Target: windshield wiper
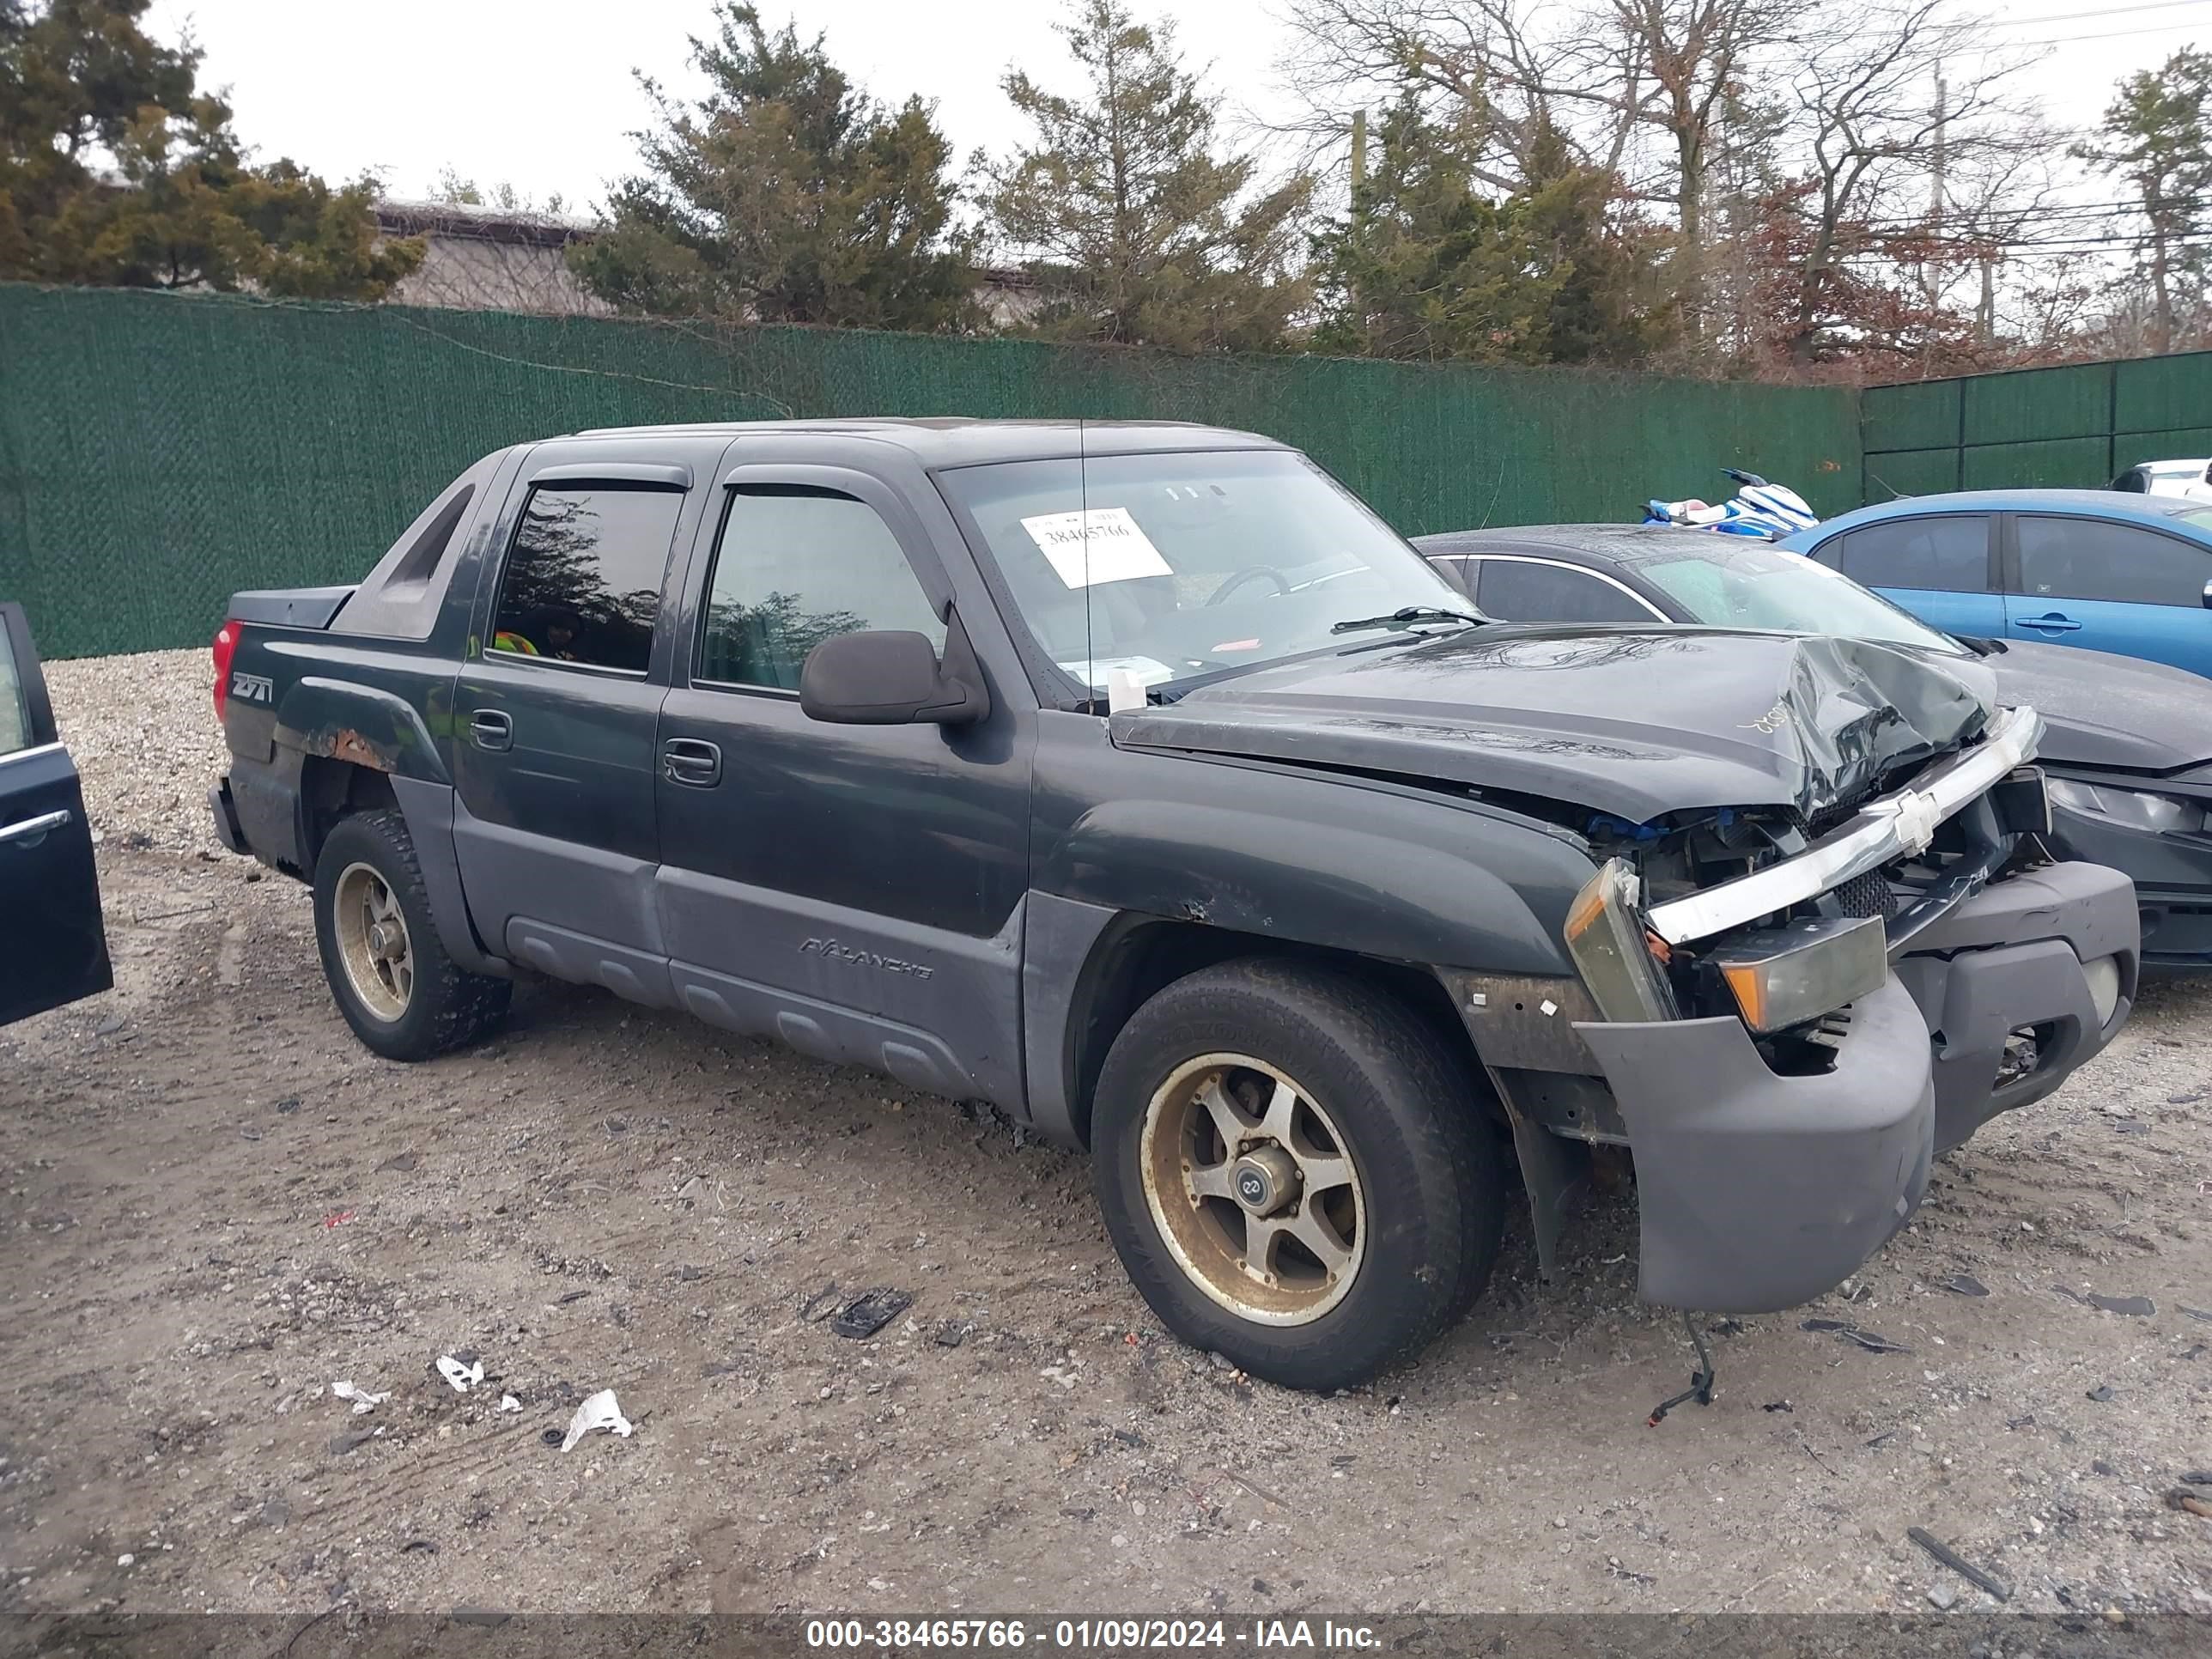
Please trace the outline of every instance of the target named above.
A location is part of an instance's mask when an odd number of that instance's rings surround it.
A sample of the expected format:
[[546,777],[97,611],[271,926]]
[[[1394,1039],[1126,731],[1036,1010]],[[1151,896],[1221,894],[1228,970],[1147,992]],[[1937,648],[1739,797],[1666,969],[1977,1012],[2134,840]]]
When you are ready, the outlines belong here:
[[1489,624],[1497,620],[1478,613],[1472,614],[1431,606],[1407,605],[1387,615],[1337,622],[1328,630],[1333,635],[1428,622],[1455,622],[1477,626]]

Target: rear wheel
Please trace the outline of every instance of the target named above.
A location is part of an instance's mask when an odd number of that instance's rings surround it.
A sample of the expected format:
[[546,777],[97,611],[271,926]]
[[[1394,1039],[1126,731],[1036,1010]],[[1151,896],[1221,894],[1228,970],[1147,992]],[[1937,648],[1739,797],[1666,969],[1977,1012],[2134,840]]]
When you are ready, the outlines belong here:
[[364,1044],[386,1059],[423,1060],[471,1041],[505,1012],[511,995],[511,981],[470,973],[454,963],[439,940],[427,890],[402,813],[388,809],[349,816],[332,828],[318,857],[313,887],[318,943],[325,978],[342,1015]]
[[1496,1133],[1480,1113],[1471,1064],[1395,1000],[1340,972],[1255,959],[1209,969],[1170,986],[1141,1007],[1115,1040],[1101,1076],[1094,1109],[1094,1173],[1109,1231],[1132,1278],[1164,1323],[1189,1343],[1218,1352],[1250,1373],[1294,1387],[1327,1389],[1360,1382],[1427,1343],[1478,1296],[1498,1249],[1504,1203],[1504,1170]]

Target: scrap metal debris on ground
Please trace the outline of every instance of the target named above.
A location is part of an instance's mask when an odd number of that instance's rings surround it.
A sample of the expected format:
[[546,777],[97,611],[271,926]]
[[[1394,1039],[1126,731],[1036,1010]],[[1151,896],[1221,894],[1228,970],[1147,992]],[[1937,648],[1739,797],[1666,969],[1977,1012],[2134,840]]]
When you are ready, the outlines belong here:
[[874,1288],[846,1305],[830,1323],[833,1333],[841,1337],[859,1340],[872,1336],[913,1304],[914,1295],[886,1287]]
[[1803,1321],[1801,1328],[1806,1332],[1832,1334],[1871,1352],[1910,1354],[1915,1352],[1911,1346],[1896,1342],[1849,1322],[1824,1318],[1813,1318]]
[[1933,1558],[2000,1601],[2009,1601],[2012,1592],[2008,1585],[1966,1560],[1922,1527],[1907,1528],[1907,1536]]

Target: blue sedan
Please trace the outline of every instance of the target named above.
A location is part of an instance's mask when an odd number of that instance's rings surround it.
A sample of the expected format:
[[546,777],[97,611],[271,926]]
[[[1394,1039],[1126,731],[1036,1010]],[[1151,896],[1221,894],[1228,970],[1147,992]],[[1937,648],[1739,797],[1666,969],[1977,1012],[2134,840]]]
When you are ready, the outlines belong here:
[[2212,505],[2178,497],[2091,490],[2010,489],[1914,496],[1855,510],[1799,532],[1779,544],[1844,573],[1944,631],[1958,635],[2045,641],[2144,659],[2212,677]]

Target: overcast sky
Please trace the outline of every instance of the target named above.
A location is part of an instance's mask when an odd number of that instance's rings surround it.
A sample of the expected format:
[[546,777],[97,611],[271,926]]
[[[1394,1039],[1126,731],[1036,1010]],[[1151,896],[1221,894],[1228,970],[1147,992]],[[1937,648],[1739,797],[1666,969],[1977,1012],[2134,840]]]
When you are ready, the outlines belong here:
[[[446,167],[487,185],[507,181],[537,199],[561,192],[574,210],[594,204],[635,155],[629,135],[649,113],[631,71],[639,68],[679,89],[688,86],[686,35],[708,29],[709,0],[386,0],[368,8],[323,0],[155,0],[150,26],[164,39],[189,28],[204,51],[204,80],[230,90],[240,133],[265,160],[284,154],[332,179],[376,170],[393,197],[424,196]],[[763,0],[761,12],[773,25],[795,12],[803,32],[824,31],[834,58],[877,95],[896,101],[914,92],[936,102],[939,121],[963,159],[976,146],[1003,149],[1023,132],[998,83],[1013,62],[1048,82],[1066,76],[1066,58],[1050,26],[1060,10],[1044,0]],[[2212,32],[2211,0],[2016,0],[1998,9],[1995,38],[2012,45],[2057,40],[2028,82],[2057,120],[2075,128],[2094,124],[2118,78]],[[1172,16],[1190,59],[1207,64],[1225,116],[1264,118],[1288,112],[1275,70],[1288,40],[1277,19],[1285,0],[1134,0],[1139,16]]]

